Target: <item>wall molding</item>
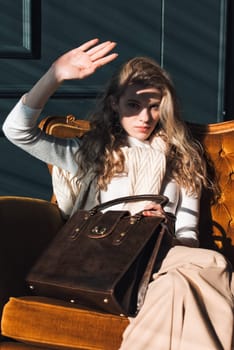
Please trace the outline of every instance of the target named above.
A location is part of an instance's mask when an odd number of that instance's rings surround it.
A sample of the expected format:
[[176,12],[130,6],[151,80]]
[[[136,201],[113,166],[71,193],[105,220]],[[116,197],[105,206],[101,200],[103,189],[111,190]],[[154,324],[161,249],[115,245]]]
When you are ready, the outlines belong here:
[[[102,87],[98,85],[90,85],[82,87],[70,85],[60,87],[51,98],[57,98],[61,99],[66,98],[73,99],[71,98],[78,99],[93,99],[97,97],[101,92],[102,94]],[[4,98],[4,99],[8,98],[10,99],[15,98],[19,98],[24,94],[29,91],[32,87],[31,85],[17,85],[19,86],[7,87],[1,87],[0,85],[0,98]]]
[[[0,58],[8,58],[35,59],[39,59],[41,55],[41,0],[21,0],[21,37],[20,41],[14,43],[8,44],[0,41]],[[11,6],[6,7],[1,10],[8,12],[3,15],[10,17],[16,16],[10,12],[14,10],[14,2],[8,2]],[[18,29],[9,27],[7,32],[11,31],[13,32]]]

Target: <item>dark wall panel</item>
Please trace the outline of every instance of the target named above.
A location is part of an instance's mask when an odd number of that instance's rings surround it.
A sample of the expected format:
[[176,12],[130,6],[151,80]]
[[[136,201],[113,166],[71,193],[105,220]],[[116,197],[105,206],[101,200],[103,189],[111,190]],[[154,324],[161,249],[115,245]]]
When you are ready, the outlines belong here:
[[173,0],[165,0],[165,16],[164,53],[163,55],[164,65],[170,72],[174,79],[182,105],[184,119],[196,122],[205,123],[213,123],[223,120],[224,102],[224,94],[226,31],[226,17],[227,7],[226,0],[200,0],[191,2],[186,0],[175,1]]
[[34,0],[16,0],[11,2],[7,0],[1,0],[0,23],[1,23],[0,40],[0,58],[19,58],[23,59],[30,58],[40,58],[40,38],[41,34],[40,19],[40,0],[32,1]]
[[[0,0],[1,11],[0,16],[1,29],[0,36],[0,126],[19,97],[26,92],[60,54],[94,37],[98,37],[102,40],[115,40],[118,44],[119,59],[105,67],[87,80],[78,82],[66,82],[50,101],[43,112],[42,117],[49,114],[61,115],[72,113],[81,118],[85,118],[92,107],[96,96],[117,66],[127,59],[137,55],[145,55],[154,57],[171,73],[176,85],[183,109],[184,119],[202,123],[222,121],[225,59],[226,0],[200,0],[191,2],[186,0],[141,0],[119,1],[104,0],[100,1],[92,0],[16,0],[12,1]],[[46,166],[12,146],[0,132],[0,195],[13,194],[47,198],[50,194],[50,181]]]

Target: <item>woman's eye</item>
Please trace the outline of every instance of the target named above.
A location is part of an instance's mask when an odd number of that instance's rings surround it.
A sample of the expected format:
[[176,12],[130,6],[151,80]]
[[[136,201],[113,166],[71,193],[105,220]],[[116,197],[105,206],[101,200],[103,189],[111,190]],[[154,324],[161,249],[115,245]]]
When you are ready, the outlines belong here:
[[159,109],[160,104],[154,104],[150,106],[150,109],[153,110],[158,111]]
[[139,108],[139,104],[138,104],[134,102],[128,102],[128,107],[135,109],[138,109]]

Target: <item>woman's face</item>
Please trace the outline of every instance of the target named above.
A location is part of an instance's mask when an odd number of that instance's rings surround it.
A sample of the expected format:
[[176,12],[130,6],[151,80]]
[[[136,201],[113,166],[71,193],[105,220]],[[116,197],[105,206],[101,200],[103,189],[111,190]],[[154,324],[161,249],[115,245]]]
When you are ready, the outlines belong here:
[[147,140],[150,136],[154,130],[159,120],[159,108],[161,100],[161,92],[157,89],[152,87],[146,88],[139,84],[128,85],[123,95],[120,98],[119,102],[117,105],[117,110],[119,114],[121,124],[124,129],[128,135],[133,137],[141,141]]

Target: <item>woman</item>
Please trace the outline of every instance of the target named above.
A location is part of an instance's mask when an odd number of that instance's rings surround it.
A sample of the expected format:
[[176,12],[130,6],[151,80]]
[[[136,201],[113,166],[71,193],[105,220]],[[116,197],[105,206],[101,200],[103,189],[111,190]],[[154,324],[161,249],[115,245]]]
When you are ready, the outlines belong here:
[[93,39],[60,57],[28,93],[24,96],[10,113],[3,126],[3,131],[12,142],[43,161],[54,165],[53,176],[53,186],[60,208],[64,215],[70,216],[77,208],[91,208],[98,203],[127,195],[147,193],[164,194],[169,198],[169,202],[164,209],[157,203],[135,203],[127,206],[132,213],[143,209],[146,216],[155,215],[165,215],[165,211],[175,214],[177,219],[174,245],[165,258],[159,271],[155,273],[149,287],[144,304],[138,315],[130,320],[130,324],[124,332],[120,350],[188,350],[231,350],[233,314],[233,297],[230,290],[230,280],[231,272],[225,259],[219,253],[198,248],[198,234],[197,230],[201,187],[208,186],[205,167],[200,148],[191,138],[180,118],[173,85],[167,73],[154,61],[148,58],[137,57],[125,63],[111,79],[101,100],[91,118],[91,130],[81,139],[60,139],[45,135],[37,128],[37,118],[48,99],[66,79],[83,79],[94,73],[96,69],[112,61],[117,57],[117,53],[110,53],[116,44],[110,41],[99,44],[97,39]]

